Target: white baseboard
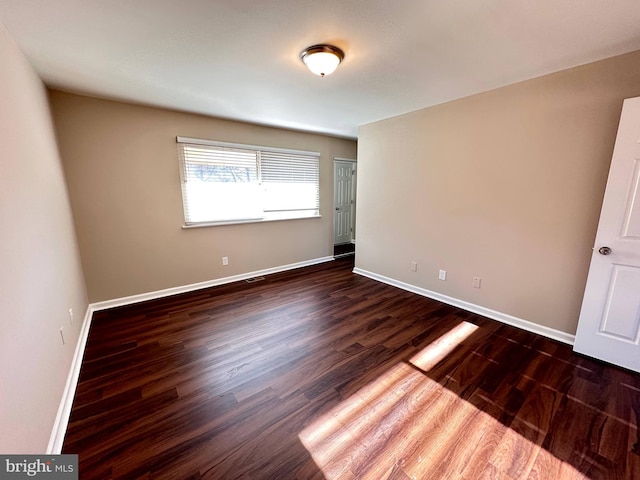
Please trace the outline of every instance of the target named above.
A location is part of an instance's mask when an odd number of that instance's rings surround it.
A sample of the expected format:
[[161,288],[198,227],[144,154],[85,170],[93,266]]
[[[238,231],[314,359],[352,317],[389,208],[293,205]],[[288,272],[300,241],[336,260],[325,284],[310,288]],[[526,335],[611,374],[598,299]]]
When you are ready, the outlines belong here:
[[222,285],[255,277],[267,275],[318,264],[334,260],[334,256],[329,256],[261,270],[192,284],[145,293],[95,303],[91,304],[93,311],[97,311],[141,302],[194,291],[201,289]]
[[403,282],[381,275],[358,268],[354,268],[353,272],[380,282],[397,287],[410,292],[442,302],[498,321],[537,334],[571,345],[575,342],[575,336],[559,330],[548,327],[504,313],[451,297]]
[[83,320],[67,379],[52,431],[47,448],[46,454],[61,454],[63,443],[67,428],[78,381],[80,370],[92,319],[93,311],[91,305],[89,305]]

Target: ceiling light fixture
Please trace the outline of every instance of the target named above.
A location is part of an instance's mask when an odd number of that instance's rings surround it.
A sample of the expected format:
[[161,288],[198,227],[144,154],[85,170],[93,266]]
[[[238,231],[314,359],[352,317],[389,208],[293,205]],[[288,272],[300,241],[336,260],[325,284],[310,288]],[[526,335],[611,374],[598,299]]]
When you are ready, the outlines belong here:
[[340,49],[334,46],[326,44],[319,44],[308,47],[299,54],[301,59],[309,69],[313,73],[322,77],[331,74],[337,67],[344,58],[344,52]]

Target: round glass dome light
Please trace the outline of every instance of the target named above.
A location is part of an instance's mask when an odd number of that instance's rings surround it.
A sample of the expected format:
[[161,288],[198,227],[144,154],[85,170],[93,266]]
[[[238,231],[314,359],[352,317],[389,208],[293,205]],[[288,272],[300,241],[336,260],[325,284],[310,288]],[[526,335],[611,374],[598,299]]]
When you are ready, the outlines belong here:
[[344,52],[338,48],[327,44],[319,44],[307,48],[302,52],[300,56],[302,60],[312,73],[323,77],[332,73],[344,58]]

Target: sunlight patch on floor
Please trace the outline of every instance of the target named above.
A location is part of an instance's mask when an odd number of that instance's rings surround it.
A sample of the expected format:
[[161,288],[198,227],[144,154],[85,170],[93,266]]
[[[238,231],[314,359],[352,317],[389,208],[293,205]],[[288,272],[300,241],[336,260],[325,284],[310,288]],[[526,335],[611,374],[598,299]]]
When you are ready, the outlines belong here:
[[451,330],[423,349],[416,355],[409,360],[412,364],[424,371],[428,371],[440,362],[468,337],[476,331],[479,327],[477,325],[464,321]]
[[474,394],[467,402],[417,369],[428,372],[480,327],[467,322],[463,322],[411,358],[409,363],[396,364],[376,380],[354,394],[300,432],[299,438],[327,480],[350,478],[379,480],[388,478],[392,471],[400,469],[412,479],[453,478],[472,480],[483,477],[508,479],[525,478],[586,479],[582,474],[541,447],[544,434],[523,424],[528,438],[517,432],[519,423],[517,416],[510,429],[487,412],[497,412],[497,406]]

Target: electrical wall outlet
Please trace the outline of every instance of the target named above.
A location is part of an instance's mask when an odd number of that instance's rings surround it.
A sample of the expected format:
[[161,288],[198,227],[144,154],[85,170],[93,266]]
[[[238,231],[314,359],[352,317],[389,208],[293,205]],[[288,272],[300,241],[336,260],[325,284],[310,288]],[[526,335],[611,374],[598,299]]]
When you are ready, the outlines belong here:
[[472,286],[475,288],[481,288],[481,278],[479,277],[473,277]]
[[410,265],[410,270],[414,272],[418,271],[417,270],[417,262],[413,261],[412,261]]
[[446,280],[446,276],[447,274],[446,270],[439,270],[439,274],[438,276],[439,280],[444,281]]
[[223,256],[222,259],[222,264],[223,266],[227,266],[229,263],[229,258],[227,256]]

